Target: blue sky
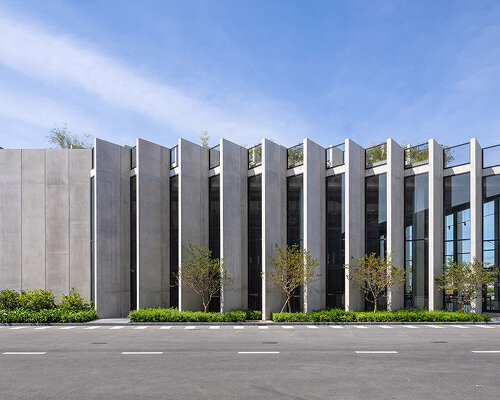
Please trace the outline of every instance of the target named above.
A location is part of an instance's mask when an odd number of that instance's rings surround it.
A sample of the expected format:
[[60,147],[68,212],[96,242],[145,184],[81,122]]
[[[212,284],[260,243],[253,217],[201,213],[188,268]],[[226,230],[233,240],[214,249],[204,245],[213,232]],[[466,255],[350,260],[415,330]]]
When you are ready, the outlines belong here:
[[307,137],[322,145],[336,144],[349,137],[365,146],[391,137],[400,142],[422,143],[432,136],[444,144],[457,144],[476,136],[483,146],[500,143],[500,1],[249,1],[173,1],[96,1],[0,1],[0,146],[7,148],[48,148],[46,136],[54,126],[66,123],[74,134],[88,133],[116,143],[134,145],[136,136],[171,147],[179,136],[198,142],[201,130],[209,131],[212,145],[222,136],[237,143],[252,145],[265,136],[289,147]]

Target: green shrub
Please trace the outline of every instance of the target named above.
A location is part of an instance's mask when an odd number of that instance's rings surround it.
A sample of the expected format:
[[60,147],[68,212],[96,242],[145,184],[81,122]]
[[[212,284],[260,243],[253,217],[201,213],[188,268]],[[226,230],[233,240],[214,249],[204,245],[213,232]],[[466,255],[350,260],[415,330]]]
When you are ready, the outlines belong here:
[[76,291],[75,287],[71,287],[68,294],[62,294],[62,299],[59,305],[60,308],[65,309],[69,311],[88,311],[94,308],[93,307],[92,303],[88,301]]
[[55,297],[52,292],[44,289],[39,289],[35,290],[27,291],[22,290],[19,299],[19,308],[26,310],[32,311],[36,311],[52,309],[56,307],[55,301]]
[[257,311],[243,310],[234,310],[223,314],[212,312],[204,312],[180,311],[175,308],[148,308],[144,309],[134,310],[129,313],[129,318],[131,322],[243,322],[249,319],[260,319],[261,313]]
[[4,310],[0,310],[0,323],[54,323],[61,322],[65,323],[84,322],[92,321],[98,317],[95,310],[93,309],[86,311],[73,312],[59,308],[53,308],[51,309],[42,309],[39,311],[32,311],[24,309]]
[[422,309],[403,309],[392,312],[387,311],[369,312],[347,312],[341,309],[326,309],[324,310],[314,311],[307,313],[273,313],[273,321],[276,322],[486,322],[491,320],[490,315],[471,313],[440,311],[430,311]]
[[228,312],[223,315],[224,317],[224,321],[227,322],[245,322],[247,318],[247,314],[245,310],[234,310]]
[[244,310],[246,313],[246,319],[249,320],[261,320],[262,316],[262,311],[252,310],[246,309],[248,310]]
[[0,292],[0,310],[12,310],[18,308],[20,304],[19,303],[19,293],[14,290],[6,289],[1,291]]

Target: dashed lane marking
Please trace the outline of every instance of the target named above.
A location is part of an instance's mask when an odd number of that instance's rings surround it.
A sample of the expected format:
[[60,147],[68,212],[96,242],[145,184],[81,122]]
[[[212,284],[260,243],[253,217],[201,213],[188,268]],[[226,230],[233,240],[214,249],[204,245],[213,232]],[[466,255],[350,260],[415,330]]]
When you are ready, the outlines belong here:
[[148,326],[139,326],[134,328],[136,330],[143,330],[148,328]]
[[467,329],[471,328],[469,326],[457,325],[449,325],[452,327],[463,329]]
[[160,329],[170,329],[173,327],[171,326],[164,326],[160,327]]
[[334,329],[344,329],[344,328],[343,326],[335,325],[331,325],[330,327]]
[[360,329],[367,329],[367,326],[359,325],[354,325],[355,328]]
[[269,327],[267,326],[258,326],[258,329],[269,329]]
[[108,329],[112,330],[118,330],[124,328],[124,326],[114,326]]
[[196,326],[187,326],[183,329],[188,330],[192,330],[196,329]]
[[392,326],[384,325],[379,325],[380,328],[389,329],[393,329],[393,328]]
[[244,326],[234,326],[233,329],[237,329],[240,330],[244,329]]
[[418,326],[410,325],[402,325],[405,327],[411,329],[416,329],[420,328]]
[[475,327],[484,328],[491,329],[495,328],[493,326],[481,325],[474,325]]
[[1,354],[8,355],[42,355],[47,353],[45,352],[4,352]]
[[395,351],[355,351],[356,354],[396,354],[399,352]]
[[36,330],[43,330],[51,328],[48,326],[44,326],[46,327],[39,327],[33,328]]
[[12,327],[8,329],[15,330],[24,329],[28,327],[25,326],[20,326],[16,327]]
[[442,329],[443,327],[444,326],[432,325],[425,325],[428,327],[436,329]]
[[73,329],[76,327],[71,326],[67,327],[69,326],[65,327],[61,327],[58,329],[65,330]]
[[209,329],[220,329],[220,326],[210,326]]
[[238,354],[278,354],[281,352],[277,351],[239,351]]
[[287,325],[283,325],[282,328],[285,329],[294,329],[294,327],[292,326]]
[[482,354],[495,353],[500,353],[500,350],[483,350],[481,351],[472,351],[472,353]]
[[312,325],[308,325],[307,328],[312,329],[316,329],[319,327]]
[[160,355],[164,353],[159,351],[157,352],[147,351],[149,352],[123,352],[120,354],[125,355]]

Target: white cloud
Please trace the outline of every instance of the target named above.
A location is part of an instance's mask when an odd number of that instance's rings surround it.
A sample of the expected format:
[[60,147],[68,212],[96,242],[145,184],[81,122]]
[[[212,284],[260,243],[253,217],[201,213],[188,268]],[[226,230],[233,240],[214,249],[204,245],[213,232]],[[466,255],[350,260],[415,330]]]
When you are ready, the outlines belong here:
[[147,117],[165,126],[178,135],[194,138],[199,135],[200,130],[205,129],[240,142],[250,143],[263,137],[270,137],[287,144],[303,137],[308,129],[300,119],[282,110],[280,106],[262,99],[258,107],[252,106],[239,101],[235,98],[215,107],[214,103],[186,95],[182,90],[148,79],[122,63],[68,36],[54,34],[40,27],[24,23],[0,12],[0,63],[33,79],[39,79],[57,86],[68,85],[77,88],[97,97],[115,107],[131,112],[135,112]]

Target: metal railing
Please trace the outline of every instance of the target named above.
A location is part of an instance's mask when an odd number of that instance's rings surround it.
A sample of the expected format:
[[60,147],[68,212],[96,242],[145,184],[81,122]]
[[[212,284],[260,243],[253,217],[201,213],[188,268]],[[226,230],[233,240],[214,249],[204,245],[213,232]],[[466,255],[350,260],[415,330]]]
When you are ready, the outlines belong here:
[[216,167],[220,165],[220,144],[209,149],[209,169],[211,169]]
[[408,147],[404,149],[405,161],[404,166],[405,164],[405,169],[417,166],[422,165],[428,164],[429,156],[429,147],[427,142],[422,144]]
[[464,143],[457,145],[443,148],[443,167],[448,168],[466,164],[470,163],[470,143]]
[[177,145],[170,149],[170,169],[172,169],[178,166],[178,147]]
[[248,149],[248,169],[250,169],[258,166],[262,164],[262,144],[260,143]]
[[482,167],[485,168],[491,167],[498,166],[500,165],[500,143],[499,145],[495,145],[483,148],[482,151]]
[[298,166],[302,165],[303,163],[303,144],[301,143],[299,144],[294,146],[287,149],[287,165],[288,169]]
[[386,164],[387,160],[387,143],[383,143],[378,145],[370,147],[365,149],[365,168],[369,168],[377,166]]
[[344,150],[345,142],[337,145],[332,145],[325,149],[326,170],[333,167],[343,165],[345,162]]

